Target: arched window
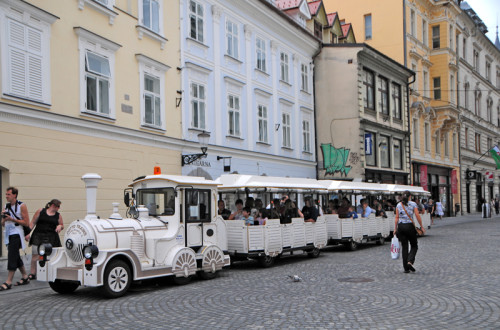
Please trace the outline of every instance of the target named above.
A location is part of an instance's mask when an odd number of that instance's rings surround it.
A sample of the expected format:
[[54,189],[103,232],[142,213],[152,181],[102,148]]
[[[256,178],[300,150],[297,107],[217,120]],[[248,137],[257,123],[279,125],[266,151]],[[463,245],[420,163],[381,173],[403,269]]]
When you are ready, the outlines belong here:
[[477,90],[476,90],[474,94],[475,98],[475,106],[474,104],[475,113],[478,117],[479,116],[481,115],[481,111],[480,107],[481,103],[481,92]]
[[491,98],[490,97],[487,101],[487,118],[488,122],[493,123],[493,119],[492,112],[493,102]]
[[470,86],[468,82],[466,82],[464,86],[464,95],[465,99],[464,101],[464,105],[466,109],[469,109],[469,92]]

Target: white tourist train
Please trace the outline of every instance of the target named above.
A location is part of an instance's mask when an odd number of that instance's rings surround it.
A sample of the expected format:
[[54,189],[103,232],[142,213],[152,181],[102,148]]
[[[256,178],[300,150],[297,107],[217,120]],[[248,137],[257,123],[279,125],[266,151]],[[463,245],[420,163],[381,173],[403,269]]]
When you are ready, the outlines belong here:
[[[102,177],[92,173],[83,175],[87,193],[87,215],[82,219],[73,221],[66,230],[62,247],[54,248],[47,243],[39,246],[40,261],[37,270],[37,280],[48,282],[53,290],[60,293],[71,293],[80,286],[93,287],[102,287],[105,295],[112,298],[124,295],[132,282],[150,278],[170,276],[179,284],[187,283],[196,274],[205,279],[211,279],[231,261],[255,259],[263,266],[272,266],[276,257],[302,251],[313,257],[319,256],[320,250],[328,244],[343,244],[354,250],[358,244],[374,240],[382,245],[394,227],[394,214],[387,212],[388,218],[371,216],[363,219],[343,219],[334,214],[320,214],[314,223],[298,216],[286,220],[270,217],[261,225],[246,225],[244,220],[225,220],[217,211],[217,200],[223,200],[230,206],[240,197],[260,199],[264,207],[271,208],[274,199],[289,196],[301,208],[305,200],[324,203],[335,197],[348,196],[355,202],[359,196],[378,195],[394,195],[409,190],[418,196],[429,194],[420,187],[353,182],[228,174],[214,180],[207,180],[202,177],[163,175],[159,168],[155,168],[155,174],[136,178],[124,192],[124,201],[128,208],[126,218],[118,213],[118,203],[113,203],[113,213],[107,218],[101,218],[96,214],[97,186]],[[430,226],[429,214],[423,214],[423,226]]]
[[213,216],[216,212],[217,183],[200,177],[163,175],[159,174],[137,178],[125,191],[125,203],[131,206],[130,218],[123,218],[118,212],[118,203],[114,204],[115,210],[108,219],[99,218],[96,214],[96,196],[97,184],[101,177],[96,174],[86,174],[81,178],[85,181],[87,192],[87,213],[86,218],[72,222],[66,231],[63,242],[63,247],[52,249],[50,245],[41,245],[39,250],[41,259],[37,268],[37,279],[43,281],[48,281],[52,289],[60,293],[71,293],[80,285],[91,287],[103,287],[105,294],[109,297],[118,297],[126,292],[132,281],[163,276],[174,276],[176,282],[184,283],[197,273],[202,277],[208,279],[215,277],[217,272],[231,263],[227,251],[226,225],[221,217]]

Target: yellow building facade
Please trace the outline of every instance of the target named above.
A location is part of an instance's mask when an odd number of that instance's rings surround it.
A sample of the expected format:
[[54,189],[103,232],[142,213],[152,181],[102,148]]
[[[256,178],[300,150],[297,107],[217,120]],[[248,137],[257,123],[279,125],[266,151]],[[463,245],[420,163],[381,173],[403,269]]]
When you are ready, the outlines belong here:
[[459,146],[460,130],[456,88],[458,66],[455,40],[461,32],[455,21],[461,10],[454,1],[409,0],[407,1],[385,0],[380,1],[360,0],[353,2],[334,0],[324,0],[326,10],[338,10],[352,23],[358,42],[365,42],[416,73],[415,81],[410,85],[409,102],[411,141],[412,184],[422,186],[432,193],[432,199],[441,201],[448,215],[454,214],[455,204],[460,202],[460,173]]
[[[85,192],[81,177],[84,173],[95,172],[103,176],[98,195],[98,213],[107,216],[113,212],[111,202],[121,202],[123,189],[137,176],[153,173],[153,166],[161,166],[164,173],[179,174],[181,170],[181,151],[186,145],[181,139],[180,76],[178,69],[180,61],[179,38],[179,3],[165,0],[142,1],[112,0],[47,1],[39,0],[0,0],[0,92],[0,160],[2,203],[5,190],[9,185],[19,188],[19,199],[27,204],[31,216],[53,198],[61,199],[64,223],[68,223],[85,214]],[[125,213],[124,204],[120,203],[120,213]]]

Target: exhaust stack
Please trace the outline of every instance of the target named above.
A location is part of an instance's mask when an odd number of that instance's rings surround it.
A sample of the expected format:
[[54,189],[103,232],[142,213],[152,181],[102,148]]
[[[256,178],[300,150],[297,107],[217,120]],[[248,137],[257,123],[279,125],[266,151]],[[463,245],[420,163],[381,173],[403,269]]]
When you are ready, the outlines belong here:
[[85,182],[86,190],[86,196],[87,214],[85,218],[87,220],[97,220],[96,209],[96,205],[97,189],[98,183],[102,178],[98,174],[94,173],[88,173],[83,175],[81,179]]

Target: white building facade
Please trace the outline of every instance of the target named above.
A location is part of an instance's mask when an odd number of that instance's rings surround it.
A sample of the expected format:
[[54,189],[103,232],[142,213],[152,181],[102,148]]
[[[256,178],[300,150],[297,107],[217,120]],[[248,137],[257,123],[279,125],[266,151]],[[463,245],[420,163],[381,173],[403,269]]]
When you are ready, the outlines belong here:
[[466,3],[461,4],[462,13],[457,17],[457,24],[463,33],[456,36],[456,51],[458,60],[457,99],[461,114],[460,140],[462,187],[462,202],[463,212],[472,213],[481,211],[481,200],[489,201],[500,194],[500,171],[496,169],[496,165],[488,150],[496,145],[500,145],[500,51],[485,34],[486,28],[482,21]]
[[180,33],[182,90],[178,91],[179,102],[182,106],[182,134],[186,144],[182,154],[200,153],[197,136],[204,131],[210,134],[207,156],[183,166],[182,174],[216,178],[225,172],[258,175],[304,177],[316,178],[316,159],[314,114],[313,57],[319,51],[321,43],[306,30],[266,0],[235,1],[223,0],[185,0],[181,2],[181,29]]

